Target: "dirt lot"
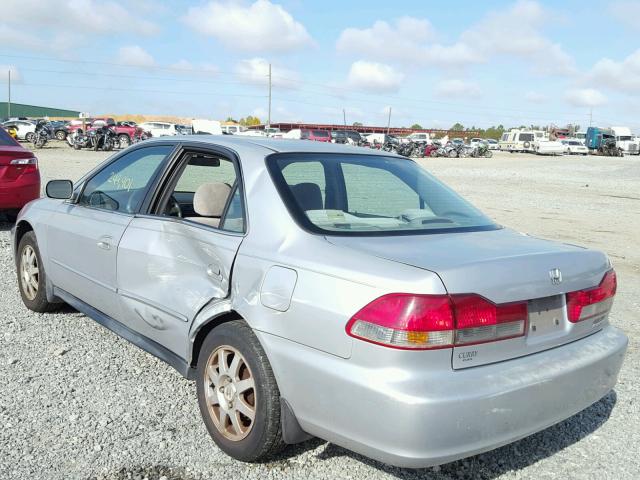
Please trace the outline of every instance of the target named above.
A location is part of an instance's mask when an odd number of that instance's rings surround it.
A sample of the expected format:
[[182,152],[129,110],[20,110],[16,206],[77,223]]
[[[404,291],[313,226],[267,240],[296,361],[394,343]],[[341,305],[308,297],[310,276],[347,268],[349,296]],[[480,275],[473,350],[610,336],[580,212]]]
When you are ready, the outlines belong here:
[[[503,225],[534,235],[603,250],[609,254],[619,276],[619,291],[610,320],[630,336],[630,348],[616,390],[585,411],[549,429],[498,450],[433,469],[416,471],[397,469],[374,462],[317,439],[297,446],[270,464],[248,465],[235,462],[218,451],[207,435],[197,409],[194,386],[165,365],[70,309],[51,315],[37,315],[27,311],[19,301],[9,244],[9,225],[0,223],[0,327],[3,339],[0,362],[0,478],[24,479],[115,478],[326,478],[399,479],[508,478],[637,478],[640,473],[638,450],[640,443],[640,368],[636,360],[640,343],[640,158],[556,157],[498,154],[492,159],[422,159],[421,164]],[[38,152],[44,181],[55,178],[78,178],[108,155],[98,152],[79,152],[54,144]]]

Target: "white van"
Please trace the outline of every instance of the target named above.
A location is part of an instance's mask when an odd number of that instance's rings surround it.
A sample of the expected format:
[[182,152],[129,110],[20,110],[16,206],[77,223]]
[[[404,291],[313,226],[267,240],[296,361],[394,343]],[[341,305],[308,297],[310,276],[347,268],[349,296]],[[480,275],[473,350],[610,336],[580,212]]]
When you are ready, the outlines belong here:
[[248,130],[247,128],[241,125],[234,124],[231,124],[227,125],[222,125],[221,128],[224,133],[236,135],[240,133]]
[[192,119],[192,130],[194,134],[201,134],[222,135],[222,130],[220,122],[218,121],[203,119]]

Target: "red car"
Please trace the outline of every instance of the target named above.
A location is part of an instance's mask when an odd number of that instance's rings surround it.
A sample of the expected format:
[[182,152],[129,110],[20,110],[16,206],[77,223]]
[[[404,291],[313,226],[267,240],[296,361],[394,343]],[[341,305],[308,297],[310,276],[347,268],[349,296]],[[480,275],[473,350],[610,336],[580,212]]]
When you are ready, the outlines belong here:
[[40,175],[37,160],[32,152],[23,147],[2,128],[0,128],[0,213],[4,213],[10,220],[15,220],[16,215],[24,205],[40,196]]
[[301,132],[301,139],[311,140],[315,141],[324,142],[331,142],[331,135],[328,130],[304,129]]

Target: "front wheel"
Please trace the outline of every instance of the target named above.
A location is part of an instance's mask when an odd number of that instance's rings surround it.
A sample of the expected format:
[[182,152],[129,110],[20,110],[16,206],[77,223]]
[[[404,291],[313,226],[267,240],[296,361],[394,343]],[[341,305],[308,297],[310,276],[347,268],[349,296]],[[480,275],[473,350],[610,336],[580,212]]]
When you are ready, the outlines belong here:
[[66,134],[64,131],[60,130],[58,131],[57,131],[55,135],[58,140],[63,141],[66,139]]
[[247,462],[257,462],[269,458],[285,446],[282,439],[280,395],[274,375],[263,348],[250,327],[242,320],[235,320],[216,327],[205,339],[199,355],[197,369],[197,393],[200,410],[206,427],[218,447],[233,458]]
[[484,153],[484,157],[487,158],[491,158],[493,155],[492,151],[488,150]]
[[46,274],[34,232],[30,231],[21,238],[18,249],[17,273],[20,293],[24,304],[30,310],[41,313],[48,312],[56,308],[57,305],[48,302],[46,295]]
[[25,140],[28,142],[32,142],[34,138],[35,134],[32,132],[28,132],[25,136]]
[[118,138],[119,139],[119,143],[121,148],[125,148],[131,145],[131,141],[130,137],[126,134],[120,134]]

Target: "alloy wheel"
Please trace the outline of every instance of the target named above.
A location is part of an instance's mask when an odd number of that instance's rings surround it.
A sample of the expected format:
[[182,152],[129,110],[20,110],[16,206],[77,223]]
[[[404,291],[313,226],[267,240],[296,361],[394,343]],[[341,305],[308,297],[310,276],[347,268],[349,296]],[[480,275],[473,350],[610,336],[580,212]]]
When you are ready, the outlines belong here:
[[257,403],[255,381],[252,373],[243,355],[236,348],[226,345],[214,349],[207,362],[203,378],[208,411],[215,426],[225,439],[232,441],[239,441],[247,437],[252,430],[255,420]]
[[37,256],[34,249],[31,245],[26,245],[22,251],[21,260],[21,282],[25,296],[30,300],[34,300],[38,292],[39,286],[39,269]]

